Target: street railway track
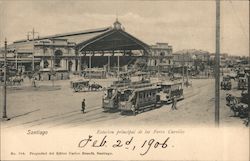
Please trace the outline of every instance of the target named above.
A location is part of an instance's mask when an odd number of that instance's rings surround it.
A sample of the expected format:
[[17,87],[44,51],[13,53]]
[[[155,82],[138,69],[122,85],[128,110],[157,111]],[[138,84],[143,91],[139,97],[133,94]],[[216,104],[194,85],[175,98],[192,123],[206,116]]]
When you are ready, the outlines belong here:
[[[85,125],[89,125],[95,123],[102,122],[115,119],[126,117],[130,117],[128,116],[120,115],[120,112],[111,113],[107,113],[103,112],[102,108],[98,104],[98,106],[89,107],[92,109],[88,110],[86,114],[81,114],[80,110],[76,110],[70,111],[66,113],[58,114],[33,120],[13,125],[5,127],[8,128],[20,126],[24,126],[33,127],[47,125],[51,128],[61,126],[65,126],[75,127]],[[185,94],[185,98],[184,101],[191,98],[195,99],[197,97],[193,97],[199,94],[204,86],[203,85],[199,85],[195,87],[197,88],[193,88]],[[182,101],[178,104],[182,105],[185,103]]]
[[[70,125],[71,127],[75,127],[79,126],[88,125],[94,123],[106,121],[116,119],[126,117],[130,117],[128,116],[120,115],[120,112],[114,113],[105,113],[101,111],[101,112],[95,114],[95,117],[89,117],[87,116],[83,118],[76,118],[72,120],[62,123],[58,124],[52,127],[54,127],[64,125]],[[185,97],[185,99],[191,98],[195,96],[199,93],[200,93],[202,85],[198,88],[193,90],[191,90],[195,92],[193,93],[192,91],[192,94]]]
[[[71,115],[71,116],[76,114],[79,113],[80,110],[74,110],[66,113],[53,115],[50,116],[37,119],[25,122],[14,125],[8,126],[6,128],[21,126],[37,122],[42,121],[46,122],[50,122],[52,120],[48,120],[50,119],[57,118],[58,120],[64,117],[69,117]],[[96,108],[94,109],[89,110],[89,111],[93,111],[97,109]],[[95,106],[93,107],[97,107],[99,106]],[[66,115],[70,114],[69,116]]]

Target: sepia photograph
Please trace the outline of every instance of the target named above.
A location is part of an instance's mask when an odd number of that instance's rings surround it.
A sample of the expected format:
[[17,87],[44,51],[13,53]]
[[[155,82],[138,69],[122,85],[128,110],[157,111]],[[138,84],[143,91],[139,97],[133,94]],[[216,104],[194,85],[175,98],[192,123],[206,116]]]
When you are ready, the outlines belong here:
[[[226,0],[159,0],[154,1],[146,0],[50,0],[0,0],[0,86],[1,142],[1,160],[32,159],[37,160],[44,159],[109,160],[115,159],[122,160],[118,156],[131,154],[115,148],[127,145],[126,149],[138,150],[139,145],[142,149],[147,145],[146,149],[140,151],[139,156],[151,155],[140,159],[163,160],[166,147],[176,149],[176,151],[169,149],[170,159],[175,160],[214,160],[249,160],[249,83],[250,75],[249,22],[250,1]],[[105,147],[109,148],[108,152],[100,152],[92,151],[80,152],[66,151],[71,148],[77,149],[69,143],[73,140],[79,150],[88,147]],[[59,152],[54,151],[62,142],[70,146]],[[126,138],[133,135],[143,142],[132,146],[134,137]],[[201,150],[196,152],[190,149],[191,140],[195,142],[194,147]],[[231,140],[235,145],[236,151],[227,147]],[[154,139],[142,141],[147,135],[153,135]],[[141,160],[132,154],[127,158],[131,160]],[[206,147],[199,147],[198,142],[211,144]],[[34,148],[32,144],[40,145],[36,152],[30,152]],[[118,141],[113,135],[128,139]],[[204,153],[209,149],[219,149],[216,151]],[[214,140],[203,140],[210,135]],[[177,154],[188,149],[181,157]],[[43,152],[48,146],[52,151]],[[118,143],[109,146],[111,140]],[[84,139],[80,139],[80,133],[84,134]],[[185,136],[189,140],[184,142]],[[161,150],[156,151],[160,145]]]

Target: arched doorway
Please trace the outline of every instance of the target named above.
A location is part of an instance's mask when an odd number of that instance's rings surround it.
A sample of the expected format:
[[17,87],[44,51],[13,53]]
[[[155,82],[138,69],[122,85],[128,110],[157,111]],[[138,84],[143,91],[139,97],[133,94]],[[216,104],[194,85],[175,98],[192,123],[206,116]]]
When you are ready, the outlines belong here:
[[44,68],[48,68],[49,64],[47,59],[45,59],[43,63]]
[[61,50],[56,50],[54,56],[54,64],[55,62],[54,66],[57,68],[60,68],[61,66],[61,62],[62,56],[63,54]]
[[68,71],[71,71],[72,67],[73,64],[71,60],[69,60],[68,65]]

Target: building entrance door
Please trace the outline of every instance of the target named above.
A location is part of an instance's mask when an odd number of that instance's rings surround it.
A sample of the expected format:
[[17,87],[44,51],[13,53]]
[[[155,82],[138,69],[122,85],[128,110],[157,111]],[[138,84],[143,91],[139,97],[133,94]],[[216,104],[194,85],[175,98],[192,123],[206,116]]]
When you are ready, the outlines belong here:
[[72,67],[73,64],[71,60],[68,62],[68,71],[71,71]]

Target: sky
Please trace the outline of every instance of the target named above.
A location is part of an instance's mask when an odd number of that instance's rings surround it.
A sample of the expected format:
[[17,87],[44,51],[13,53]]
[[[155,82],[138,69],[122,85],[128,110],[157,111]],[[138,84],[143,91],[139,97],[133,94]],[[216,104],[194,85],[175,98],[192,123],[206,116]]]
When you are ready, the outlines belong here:
[[[159,42],[166,42],[173,46],[173,52],[184,49],[199,49],[211,52],[215,52],[215,1],[210,0],[196,1],[181,0],[177,1],[170,0],[162,1],[135,1],[129,0],[125,1],[103,0],[85,1],[75,0],[42,0],[9,0],[0,0],[0,42],[2,47],[5,36],[9,43],[22,39],[26,39],[26,35],[28,31],[32,31],[32,28],[42,36],[99,28],[111,26],[117,17],[124,27],[127,32],[133,35],[149,45]],[[247,0],[243,1],[221,1],[221,52],[234,55],[249,56],[249,3]]]

